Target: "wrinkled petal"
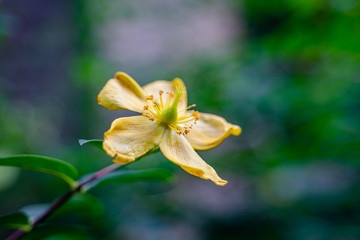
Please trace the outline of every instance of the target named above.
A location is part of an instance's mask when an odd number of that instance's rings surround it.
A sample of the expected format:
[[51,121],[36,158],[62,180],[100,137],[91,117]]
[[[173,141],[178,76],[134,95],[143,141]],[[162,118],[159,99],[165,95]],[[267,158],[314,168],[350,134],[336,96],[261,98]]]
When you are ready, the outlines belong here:
[[226,138],[231,135],[237,136],[241,133],[241,129],[239,126],[228,123],[224,118],[212,114],[204,113],[200,113],[200,118],[197,122],[193,127],[190,132],[186,137],[194,149],[199,150],[207,150],[213,148],[217,146]]
[[114,162],[125,164],[133,161],[158,145],[165,131],[164,127],[155,121],[150,121],[147,117],[141,116],[136,116],[130,117],[119,118],[114,121],[113,122],[110,129],[105,133],[103,147],[107,154],[116,158]]
[[117,72],[115,77],[109,80],[103,88],[99,94],[97,98],[99,104],[110,110],[122,110],[126,109],[138,112],[142,112],[145,104],[145,93],[141,87],[137,83],[137,82],[128,75],[122,72]]
[[161,80],[155,81],[144,86],[143,88],[146,93],[146,95],[153,95],[156,99],[159,95],[160,90],[164,91],[163,98],[164,104],[168,99],[169,95],[165,93],[168,92],[172,92],[176,95],[176,89],[177,87],[183,90],[184,90],[179,102],[178,109],[178,111],[185,111],[187,107],[187,96],[186,87],[182,80],[179,78],[175,78],[174,80],[170,82],[170,81]]
[[183,135],[179,135],[175,132],[173,130],[167,129],[160,144],[160,148],[165,157],[182,168],[189,173],[204,179],[209,179],[218,185],[224,185],[228,182],[219,177],[214,169],[201,159],[201,158],[195,151],[187,140]]

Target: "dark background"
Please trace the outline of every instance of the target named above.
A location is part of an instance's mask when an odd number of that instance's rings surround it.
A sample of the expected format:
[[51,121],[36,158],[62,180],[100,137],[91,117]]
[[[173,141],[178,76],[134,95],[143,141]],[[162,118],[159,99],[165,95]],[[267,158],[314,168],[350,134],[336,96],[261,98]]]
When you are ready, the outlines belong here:
[[[101,138],[115,118],[133,114],[127,111],[109,111],[96,104],[96,96],[106,81],[118,71],[127,72],[142,85],[160,79],[182,78],[187,85],[190,103],[196,103],[199,111],[217,114],[242,127],[244,132],[238,137],[229,137],[217,148],[200,154],[229,184],[223,187],[189,175],[167,160],[159,153],[131,165],[131,170],[156,167],[170,169],[178,177],[169,184],[148,182],[109,185],[91,192],[103,205],[103,213],[96,217],[63,216],[49,221],[58,224],[80,225],[86,234],[82,239],[161,239],[216,240],[235,239],[344,240],[360,239],[360,158],[360,76],[360,2],[355,0],[281,0],[267,1],[247,0],[151,1],[129,0],[120,1],[72,0],[6,0],[0,2],[0,156],[30,153],[50,156],[65,160],[75,165],[82,174],[97,170],[111,163],[111,158],[91,146],[79,147],[77,139]],[[27,205],[50,202],[66,191],[67,186],[52,176],[28,171],[2,167],[0,171],[0,214],[11,213]],[[11,232],[3,231],[0,236],[6,236]]]

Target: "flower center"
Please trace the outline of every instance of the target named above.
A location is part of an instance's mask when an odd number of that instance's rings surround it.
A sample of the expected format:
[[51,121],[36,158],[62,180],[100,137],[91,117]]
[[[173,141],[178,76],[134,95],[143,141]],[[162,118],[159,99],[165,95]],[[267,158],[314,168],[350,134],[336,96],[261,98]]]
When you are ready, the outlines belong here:
[[182,101],[181,97],[184,91],[185,90],[180,89],[176,89],[176,95],[172,92],[166,92],[164,95],[164,91],[159,91],[159,96],[154,99],[154,95],[146,96],[145,100],[148,104],[144,106],[144,110],[141,114],[149,118],[149,120],[153,121],[155,120],[167,126],[179,134],[185,135],[188,134],[193,126],[200,117],[199,112],[194,110],[188,111],[190,109],[196,106],[195,104],[191,105],[185,109],[178,108],[179,103]]
[[182,94],[182,91],[178,89],[174,100],[173,101],[172,105],[164,110],[161,114],[161,122],[165,123],[166,124],[171,124],[175,122],[177,120],[178,116],[177,110],[179,101]]

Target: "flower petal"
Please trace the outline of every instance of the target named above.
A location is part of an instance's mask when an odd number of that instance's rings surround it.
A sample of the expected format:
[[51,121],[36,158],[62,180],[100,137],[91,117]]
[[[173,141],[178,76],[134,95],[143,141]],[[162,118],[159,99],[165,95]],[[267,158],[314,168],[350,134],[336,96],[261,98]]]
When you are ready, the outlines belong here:
[[115,77],[109,80],[100,92],[97,98],[99,104],[110,110],[122,110],[127,109],[138,112],[142,112],[145,104],[145,93],[141,87],[137,83],[137,82],[128,75],[122,72],[117,72]]
[[194,125],[190,132],[186,137],[195,150],[207,150],[213,148],[217,146],[226,138],[231,135],[237,136],[241,133],[241,129],[239,126],[228,123],[224,118],[212,114],[204,113],[200,113],[200,119],[198,120],[196,125]]
[[117,156],[114,162],[125,164],[133,161],[158,145],[165,131],[164,127],[155,121],[150,121],[147,117],[141,116],[136,116],[132,117],[117,118],[112,124],[110,129],[105,133],[103,147],[107,154],[113,157]]
[[183,135],[178,135],[174,130],[167,129],[160,144],[160,148],[163,153],[169,160],[178,165],[186,171],[191,174],[199,177],[205,179],[209,179],[218,185],[224,185],[228,182],[219,177],[214,169],[201,159],[201,158],[195,151],[190,144]]
[[[185,111],[187,107],[187,98],[186,87],[182,80],[179,78],[175,78],[172,82],[168,81],[162,80],[155,81],[144,86],[143,88],[147,95],[152,95],[156,98],[159,94],[160,89],[161,90],[165,92],[164,93],[168,92],[172,92],[176,95],[176,88],[180,88],[180,89],[184,90],[179,102],[178,109],[180,111]],[[163,94],[163,101],[166,102],[168,98],[168,94]]]

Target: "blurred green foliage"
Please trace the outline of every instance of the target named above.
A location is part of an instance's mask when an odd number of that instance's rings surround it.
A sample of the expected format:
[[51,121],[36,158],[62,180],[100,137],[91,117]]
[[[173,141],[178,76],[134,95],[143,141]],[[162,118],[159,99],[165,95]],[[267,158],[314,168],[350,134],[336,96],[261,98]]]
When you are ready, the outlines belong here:
[[[200,154],[230,184],[222,188],[182,172],[159,153],[131,165],[129,169],[164,168],[175,172],[180,177],[175,184],[142,183],[111,185],[94,190],[93,194],[100,198],[105,207],[101,221],[67,216],[52,221],[57,224],[83,225],[80,237],[98,239],[287,239],[291,240],[324,239],[360,239],[360,207],[360,114],[359,110],[360,82],[360,3],[355,0],[311,0],[277,1],[227,0],[229,14],[233,14],[241,31],[234,30],[237,34],[229,45],[230,51],[223,55],[195,54],[179,64],[171,66],[153,65],[147,69],[137,69],[129,74],[144,84],[160,77],[166,79],[181,77],[187,85],[190,103],[196,103],[200,111],[218,114],[243,128],[242,136],[229,138],[217,148]],[[99,24],[116,16],[114,12],[126,19],[137,18],[136,11],[124,2],[100,5],[95,1],[78,0],[40,6],[35,4],[27,12],[19,6],[24,1],[4,1],[0,14],[0,20],[6,15],[7,22],[0,26],[0,156],[29,153],[46,155],[66,160],[76,166],[82,174],[96,170],[111,163],[111,159],[102,152],[87,146],[77,146],[77,138],[101,138],[113,119],[122,116],[123,112],[109,112],[96,105],[96,96],[103,85],[117,71],[128,71],[123,66],[101,55],[102,44],[96,34]],[[10,213],[30,204],[50,202],[66,190],[66,185],[59,180],[23,170],[19,176],[16,171],[17,182],[8,180],[8,187],[2,185],[0,213]],[[39,64],[50,62],[48,74],[34,74],[45,70],[34,63],[29,67],[25,64],[38,58],[45,58]],[[35,13],[40,10],[58,13],[52,19],[44,13],[36,25]],[[26,19],[35,21],[28,29],[15,29]],[[59,37],[41,38],[53,29],[63,32]],[[52,49],[52,58],[39,49]],[[3,35],[4,29],[12,29],[12,35]],[[17,47],[23,50],[21,60],[18,54]],[[216,1],[198,1],[210,5]],[[17,68],[23,71],[26,76],[16,72]],[[83,237],[84,228],[89,236]],[[41,24],[49,18],[49,23]]]

